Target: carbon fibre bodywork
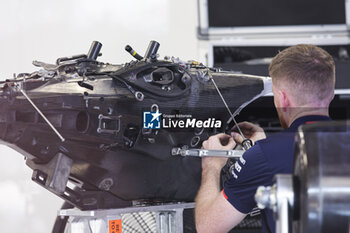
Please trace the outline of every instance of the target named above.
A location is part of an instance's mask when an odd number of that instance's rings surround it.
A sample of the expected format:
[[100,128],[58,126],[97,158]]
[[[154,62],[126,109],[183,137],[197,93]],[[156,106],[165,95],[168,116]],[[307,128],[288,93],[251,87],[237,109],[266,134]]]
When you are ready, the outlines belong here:
[[[1,142],[25,155],[27,165],[33,169],[33,180],[80,209],[114,208],[131,205],[133,200],[147,200],[155,202],[184,201],[193,201],[199,187],[201,174],[201,161],[197,158],[171,156],[172,147],[200,148],[202,142],[212,134],[226,131],[230,126],[230,117],[211,80],[214,79],[232,111],[236,114],[251,101],[271,91],[271,82],[269,78],[239,74],[211,69],[194,62],[185,62],[171,58],[158,61],[154,55],[157,51],[149,51],[143,59],[120,65],[101,63],[96,60],[100,48],[94,43],[88,54],[68,58],[58,59],[55,65],[38,62],[33,63],[44,68],[31,74],[21,74],[16,79],[4,81],[0,94],[0,134]],[[186,114],[198,119],[214,118],[222,122],[221,128],[195,128],[181,129],[177,128],[143,129],[143,111],[157,111],[165,115]],[[60,139],[25,97],[22,92],[26,93],[64,139]]]

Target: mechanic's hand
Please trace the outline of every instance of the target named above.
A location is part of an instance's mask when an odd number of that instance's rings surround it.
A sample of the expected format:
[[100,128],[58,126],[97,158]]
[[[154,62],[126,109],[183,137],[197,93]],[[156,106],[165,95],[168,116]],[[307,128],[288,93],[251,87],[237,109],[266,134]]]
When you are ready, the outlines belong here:
[[[239,123],[238,124],[245,138],[252,140],[252,141],[254,145],[256,141],[261,140],[266,138],[266,135],[263,129],[257,125],[253,124],[254,123],[246,122],[247,121]],[[243,140],[242,136],[238,133],[236,132],[232,132],[231,134],[233,138],[237,143],[241,144]],[[235,126],[231,129],[233,130],[237,130],[237,126]]]
[[[201,148],[211,150],[209,149],[216,150],[229,150],[233,149],[236,145],[236,144],[232,137],[229,135],[223,133],[219,133],[221,134],[214,135],[208,138],[208,140],[204,141]],[[226,164],[228,158],[222,157],[216,157],[212,156],[214,157],[203,157],[202,160],[202,169],[204,170],[210,167],[219,170]]]

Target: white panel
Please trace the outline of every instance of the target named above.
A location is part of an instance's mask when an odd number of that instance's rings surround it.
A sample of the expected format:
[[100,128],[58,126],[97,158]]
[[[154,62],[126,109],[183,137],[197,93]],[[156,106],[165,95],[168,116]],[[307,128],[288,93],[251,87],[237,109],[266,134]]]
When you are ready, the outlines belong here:
[[[167,0],[98,0],[12,0],[0,2],[0,79],[12,78],[12,73],[31,72],[37,69],[30,63],[35,60],[54,63],[58,57],[87,53],[92,40],[98,40],[103,44],[102,51],[103,55],[99,60],[116,64],[129,61],[133,58],[124,51],[125,44],[129,44],[143,56],[150,40],[157,40],[161,45],[159,52],[161,56],[169,55],[179,57],[186,60],[197,59],[199,53],[196,35],[197,13],[196,1],[179,0],[175,1]],[[58,209],[62,203],[62,200],[31,181],[31,170],[25,166],[23,156],[3,146],[0,146],[0,218],[1,232],[12,233],[28,232],[43,233],[51,232],[52,226]]]

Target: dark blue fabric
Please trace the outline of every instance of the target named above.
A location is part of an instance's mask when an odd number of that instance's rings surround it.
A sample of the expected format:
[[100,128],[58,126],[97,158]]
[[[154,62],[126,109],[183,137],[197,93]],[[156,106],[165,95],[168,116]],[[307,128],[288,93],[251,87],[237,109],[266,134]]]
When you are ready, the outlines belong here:
[[[272,185],[274,176],[276,174],[284,174],[293,173],[294,147],[294,143],[295,133],[300,125],[316,121],[326,121],[331,119],[325,116],[314,116],[306,116],[296,119],[289,128],[277,134],[270,136],[263,140],[257,141],[255,145],[246,152],[245,152],[240,160],[236,162],[232,178],[226,182],[223,191],[226,196],[228,201],[238,210],[243,213],[249,213],[256,205],[254,197],[256,190],[259,186],[268,186]],[[263,227],[262,232],[275,232],[275,224],[271,210],[262,210],[262,221]]]

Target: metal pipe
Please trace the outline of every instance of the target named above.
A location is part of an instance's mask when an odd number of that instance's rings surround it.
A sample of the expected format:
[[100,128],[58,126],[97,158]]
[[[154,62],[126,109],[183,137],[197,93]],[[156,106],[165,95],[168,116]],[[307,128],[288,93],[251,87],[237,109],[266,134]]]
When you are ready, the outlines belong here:
[[158,51],[160,44],[156,41],[152,41],[150,42],[144,57],[146,60],[151,59],[149,60],[154,60],[156,59],[156,55]]
[[40,110],[27,95],[24,91],[23,89],[20,89],[21,92],[24,96],[30,103],[34,108],[42,117],[51,128],[57,135],[63,143],[66,140],[63,137],[51,123]]
[[99,55],[102,45],[101,43],[97,41],[93,41],[91,47],[90,45],[90,49],[87,55],[87,58],[90,59],[96,60]]

